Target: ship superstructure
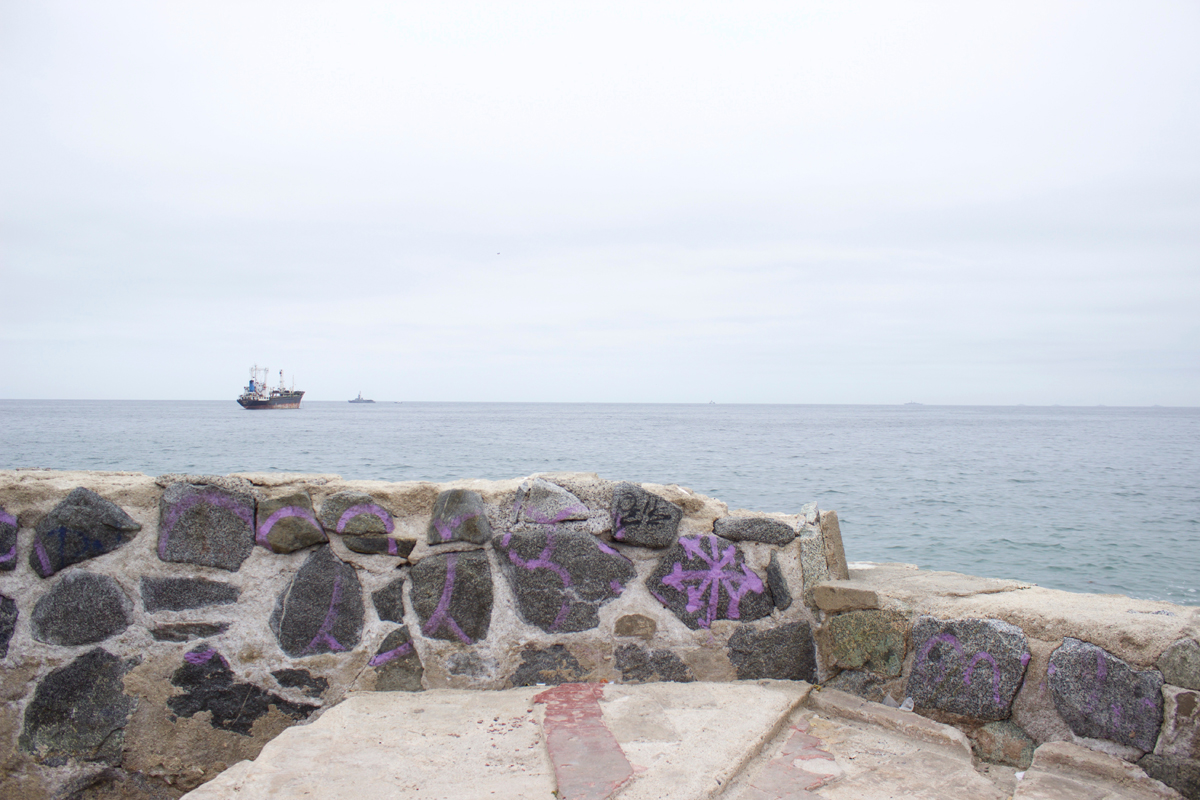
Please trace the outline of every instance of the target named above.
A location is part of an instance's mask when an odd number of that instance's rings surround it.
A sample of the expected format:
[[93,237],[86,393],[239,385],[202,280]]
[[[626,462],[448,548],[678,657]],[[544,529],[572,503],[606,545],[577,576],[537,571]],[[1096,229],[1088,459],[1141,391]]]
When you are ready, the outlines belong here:
[[250,381],[237,401],[244,409],[298,409],[305,391],[295,389],[294,384],[289,388],[284,387],[283,370],[279,370],[279,385],[271,388],[267,382],[268,368],[258,368],[256,365],[250,369]]

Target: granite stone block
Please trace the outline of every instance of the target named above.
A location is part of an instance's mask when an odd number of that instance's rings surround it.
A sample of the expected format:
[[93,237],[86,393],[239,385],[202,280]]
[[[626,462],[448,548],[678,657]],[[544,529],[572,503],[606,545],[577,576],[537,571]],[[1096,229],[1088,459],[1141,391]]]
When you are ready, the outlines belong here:
[[1026,665],[1031,657],[1025,636],[1021,629],[1000,620],[990,619],[941,620],[924,616],[917,619],[910,637],[916,654],[905,692],[920,708],[933,708],[986,721],[1006,719],[1010,716],[1012,701],[1023,680]]
[[322,545],[310,555],[292,580],[279,596],[270,620],[270,626],[284,652],[293,657],[350,651],[358,645],[362,633],[364,609],[360,582],[354,567],[339,560],[328,545]]
[[18,520],[12,515],[5,511],[3,507],[0,507],[0,571],[10,571],[16,569],[17,561]]
[[755,541],[780,546],[786,546],[796,538],[796,532],[790,525],[778,520],[762,517],[724,517],[715,520],[713,531],[716,536],[735,541]]
[[675,542],[683,512],[680,507],[655,494],[650,493],[634,483],[622,482],[614,486],[612,500],[612,516],[613,538],[623,543],[655,548],[668,547]]
[[1051,656],[1048,670],[1050,690],[1057,711],[1075,734],[1096,739],[1105,739],[1147,751],[1154,749],[1163,718],[1162,675],[1158,670],[1134,670],[1127,663],[1096,645],[1067,637]]
[[900,675],[907,652],[908,623],[903,616],[890,611],[860,610],[840,614],[830,618],[826,624],[829,632],[830,654],[837,667],[854,670],[865,669],[886,677],[896,677]]
[[414,548],[416,540],[395,538],[387,536],[366,534],[355,536],[346,536],[342,540],[348,549],[357,553],[369,555],[385,555],[400,558],[407,558]]
[[576,683],[585,680],[586,672],[575,657],[560,643],[545,649],[527,648],[521,653],[521,663],[511,678],[512,686],[558,685],[565,683]]
[[1175,642],[1157,659],[1156,666],[1161,672],[1165,683],[1200,691],[1200,645],[1193,639],[1185,638]]
[[486,637],[489,628],[493,599],[492,579],[486,554],[481,551],[448,553],[427,557],[414,566],[409,576],[411,583],[410,596],[421,623],[421,632],[428,637],[471,644]]
[[6,596],[0,595],[0,659],[6,658],[8,652],[9,644],[14,633],[19,614],[15,600]]
[[214,485],[199,485],[176,481],[166,487],[159,504],[160,513],[158,555],[161,560],[215,567],[229,571],[237,571],[254,548],[255,499],[250,494]]
[[477,544],[483,544],[491,538],[491,529],[482,497],[477,492],[456,489],[441,492],[435,502],[430,522],[427,529],[427,542],[432,545],[461,541]]
[[555,525],[563,522],[588,519],[589,509],[579,498],[569,491],[541,478],[533,478],[522,483],[518,490],[513,507],[516,524]]
[[693,682],[695,677],[690,668],[673,651],[666,649],[658,649],[650,650],[634,644],[626,644],[617,648],[614,654],[616,666],[621,672],[623,682],[632,683],[663,682]]
[[40,576],[45,578],[70,565],[103,555],[120,547],[132,539],[141,526],[117,505],[82,487],[78,487],[36,524],[34,542],[29,559],[30,567]]
[[347,537],[367,534],[386,535],[394,532],[394,521],[391,512],[376,501],[374,497],[366,493],[358,491],[344,491],[327,497],[323,502],[320,510],[319,521],[325,531],[334,532]]
[[327,535],[314,513],[310,496],[305,492],[296,492],[262,501],[258,505],[257,512],[256,543],[277,553],[288,553],[328,541]]
[[737,672],[737,680],[773,679],[806,681],[813,684],[817,681],[816,648],[810,625],[806,622],[802,621],[759,630],[747,625],[740,625],[728,641],[728,655]]
[[142,577],[140,584],[140,591],[145,610],[151,613],[163,610],[175,611],[236,603],[240,594],[240,589],[227,583],[200,578]]
[[369,663],[377,671],[375,691],[421,691],[423,687],[423,666],[414,647],[407,627],[403,626],[388,634]]
[[380,620],[403,623],[404,608],[403,603],[403,595],[404,577],[400,576],[392,580],[382,588],[372,593],[372,601]]
[[62,646],[73,646],[97,643],[125,631],[131,623],[132,603],[114,579],[109,576],[77,571],[65,575],[40,597],[34,606],[31,617],[31,633],[37,641]]
[[768,616],[774,608],[774,600],[766,584],[745,562],[740,546],[714,535],[682,536],[663,556],[646,583],[650,593],[692,629],[709,628],[714,621],[721,619],[748,621]]

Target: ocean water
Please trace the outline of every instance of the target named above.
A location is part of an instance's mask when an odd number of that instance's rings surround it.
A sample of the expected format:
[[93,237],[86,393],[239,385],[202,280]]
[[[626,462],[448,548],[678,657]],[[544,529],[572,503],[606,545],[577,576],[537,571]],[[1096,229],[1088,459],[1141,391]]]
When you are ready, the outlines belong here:
[[1071,591],[1110,592],[1200,606],[1200,409],[882,406],[390,403],[305,402],[298,411],[247,412],[231,401],[0,401],[0,467],[216,473],[244,471],[324,472],[356,479],[445,481],[460,478],[504,479],[542,471],[591,471],[611,479],[680,484],[748,510],[795,512],[808,500],[838,511],[849,560],[897,561],[991,577],[1014,578]]

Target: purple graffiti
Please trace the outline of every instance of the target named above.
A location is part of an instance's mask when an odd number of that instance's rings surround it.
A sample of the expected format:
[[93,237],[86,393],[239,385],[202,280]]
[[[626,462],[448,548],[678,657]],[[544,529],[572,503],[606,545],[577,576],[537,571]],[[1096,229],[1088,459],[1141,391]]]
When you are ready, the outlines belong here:
[[268,536],[270,531],[279,520],[291,517],[299,517],[309,522],[320,531],[322,527],[311,511],[298,506],[293,505],[281,508],[273,513],[259,526],[256,538],[258,544],[265,547],[269,547]]
[[579,504],[573,505],[563,510],[551,518],[542,514],[535,509],[523,503],[514,503],[514,509],[519,512],[523,510],[526,517],[530,518],[535,524],[548,525],[556,526],[558,524],[581,512],[586,513],[588,509],[584,506]]
[[[718,606],[722,587],[728,595],[726,619],[740,619],[739,605],[741,598],[750,592],[761,594],[765,588],[759,576],[742,563],[738,572],[737,548],[732,544],[719,553],[718,537],[706,535],[693,538],[686,537],[678,540],[690,558],[699,558],[707,565],[707,569],[685,570],[680,562],[675,563],[672,572],[662,578],[662,583],[686,594],[688,599],[685,609],[688,614],[695,613],[705,606],[705,613],[697,621],[701,627],[709,628],[712,622],[718,618]],[[704,539],[709,541],[709,552],[705,553],[701,546]]]
[[622,594],[624,590],[624,586],[620,582],[615,579],[610,580],[610,589],[614,594],[618,596]]
[[198,665],[206,663],[215,657],[220,661],[223,666],[228,667],[228,663],[214,648],[209,648],[199,652],[190,652],[185,654],[184,658],[186,662],[194,665]]
[[1023,669],[1026,667],[1031,659],[1031,654],[1028,652],[1024,652],[1020,658],[1020,662]]
[[18,527],[17,519],[10,514],[0,509],[0,524],[6,524],[15,528]]
[[482,515],[477,511],[465,513],[454,517],[447,523],[439,519],[433,519],[432,521],[440,536],[443,541],[449,541],[453,535],[454,531],[464,523],[469,520]]
[[426,636],[430,636],[444,626],[448,627],[461,641],[469,645],[473,641],[464,633],[449,613],[449,606],[453,592],[458,553],[451,553],[447,555],[445,580],[442,593],[434,613],[424,625],[422,631]]
[[335,652],[345,651],[345,647],[333,637],[331,632],[336,622],[340,603],[342,598],[342,577],[340,573],[335,573],[330,605],[322,623],[313,639],[306,648],[305,652],[313,652],[321,642]]
[[351,506],[341,515],[335,528],[339,534],[344,533],[345,528],[351,519],[362,514],[372,514],[382,521],[388,534],[392,533],[394,529],[394,524],[389,513],[385,509],[375,504],[368,503]]
[[623,541],[625,537],[622,518],[620,512],[614,512],[614,526],[613,538],[619,541]]
[[[963,655],[962,646],[953,634],[945,633],[930,638],[919,652],[914,670],[918,668],[923,664],[928,663],[928,656],[933,647],[939,643],[946,643],[951,645],[961,659]],[[944,679],[949,666],[948,659],[941,659],[938,678],[939,682]]]
[[166,561],[167,548],[171,532],[183,514],[198,504],[208,504],[231,512],[244,521],[252,530],[254,522],[252,512],[236,501],[227,497],[214,487],[208,486],[170,506],[163,523],[158,546],[159,557]]
[[43,577],[51,575],[54,571],[52,567],[47,553],[43,544],[40,540],[35,540],[34,549],[42,569]]
[[[546,569],[557,575],[563,583],[564,589],[572,585],[571,577],[567,571],[560,565],[550,560],[555,547],[555,533],[547,533],[547,543],[540,554],[534,559],[526,560],[512,551],[507,552],[508,557],[515,566],[531,571],[538,569]],[[560,609],[548,631],[553,632],[565,621],[570,609],[570,600],[564,596]]]
[[[1104,651],[1098,649],[1096,653],[1096,679],[1098,684],[1105,684],[1107,677],[1107,666]],[[1089,694],[1086,710],[1090,712],[1094,710],[1099,703],[1100,686],[1099,685]]]
[[8,553],[3,556],[0,556],[0,563],[4,563],[9,561],[15,559],[17,552],[17,547],[15,543]]
[[626,558],[613,548],[601,540],[597,539],[596,542],[601,551],[607,554]]
[[413,645],[411,641],[407,641],[392,650],[378,654],[369,661],[369,666],[376,667],[402,656],[407,655],[413,651]]
[[979,661],[986,660],[991,668],[993,695],[994,702],[998,705],[1001,705],[1000,686],[1000,675],[997,664],[994,659],[989,653],[980,651],[974,656],[969,663],[964,675],[964,685],[970,685],[972,672]]
[[1057,670],[1056,666],[1052,662],[1047,669],[1047,675],[1052,676],[1056,674]]

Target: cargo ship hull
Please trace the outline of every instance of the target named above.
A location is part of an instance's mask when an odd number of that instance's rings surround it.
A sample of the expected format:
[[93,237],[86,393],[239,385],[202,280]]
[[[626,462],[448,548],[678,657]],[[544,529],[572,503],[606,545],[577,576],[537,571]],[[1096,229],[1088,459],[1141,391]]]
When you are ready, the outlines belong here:
[[291,395],[282,395],[261,399],[242,396],[237,401],[243,408],[251,410],[268,409],[298,409],[304,392],[297,392]]
[[284,386],[282,369],[279,374],[279,385],[274,388],[268,387],[266,379],[267,370],[253,366],[250,371],[250,381],[236,401],[246,410],[299,409],[304,390],[296,390],[294,386],[288,387]]

